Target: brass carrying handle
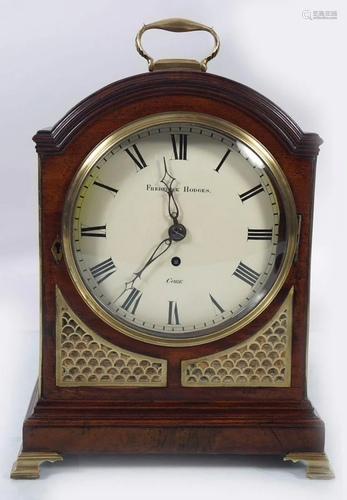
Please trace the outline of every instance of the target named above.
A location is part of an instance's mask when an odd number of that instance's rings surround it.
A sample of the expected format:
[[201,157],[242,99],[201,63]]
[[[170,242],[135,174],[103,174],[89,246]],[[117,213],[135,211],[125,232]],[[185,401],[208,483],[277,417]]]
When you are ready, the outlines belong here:
[[[206,73],[207,67],[207,63],[217,55],[220,47],[220,40],[216,33],[212,28],[196,22],[179,18],[172,18],[170,19],[162,20],[143,26],[138,33],[135,40],[136,48],[140,55],[148,61],[149,72],[158,69],[177,69],[181,68],[192,69],[197,69]],[[202,31],[206,31],[212,35],[215,41],[215,45],[211,53],[199,63],[198,61],[176,59],[178,60],[163,60],[155,62],[153,58],[144,50],[141,42],[142,34],[151,29],[159,29],[179,33],[179,32]]]

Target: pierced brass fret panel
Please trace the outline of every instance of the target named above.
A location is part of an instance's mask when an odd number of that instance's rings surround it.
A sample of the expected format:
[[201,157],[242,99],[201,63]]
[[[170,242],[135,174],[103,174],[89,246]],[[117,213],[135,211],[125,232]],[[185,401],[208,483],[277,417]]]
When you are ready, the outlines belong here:
[[71,387],[80,386],[110,386],[119,387],[123,386],[156,387],[165,387],[167,379],[167,360],[146,356],[126,350],[107,341],[85,325],[72,310],[65,300],[59,288],[56,286],[56,384],[62,387],[67,386]]
[[182,387],[226,387],[230,386],[265,387],[290,387],[291,379],[292,318],[293,310],[293,300],[294,288],[292,288],[276,314],[261,330],[247,340],[226,350],[204,357],[183,361],[181,367]]

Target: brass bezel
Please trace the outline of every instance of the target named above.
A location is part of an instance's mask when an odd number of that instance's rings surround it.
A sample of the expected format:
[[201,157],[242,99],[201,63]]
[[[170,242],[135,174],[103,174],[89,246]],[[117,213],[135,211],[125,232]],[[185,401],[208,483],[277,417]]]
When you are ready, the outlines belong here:
[[[177,347],[185,347],[204,344],[220,339],[238,331],[252,321],[265,310],[275,297],[285,282],[294,259],[296,245],[297,223],[297,216],[294,198],[288,182],[279,164],[271,154],[257,139],[241,128],[229,122],[209,115],[192,112],[172,112],[152,115],[132,122],[112,133],[98,145],[94,149],[83,162],[77,171],[72,181],[67,194],[63,211],[62,224],[62,237],[65,261],[71,278],[81,296],[91,310],[107,324],[126,335],[149,344]],[[203,125],[217,129],[242,141],[257,153],[270,170],[277,182],[283,205],[287,227],[287,248],[280,272],[272,287],[261,301],[247,314],[235,323],[215,332],[198,337],[183,339],[158,337],[134,329],[118,321],[104,310],[87,289],[78,271],[73,254],[71,231],[76,198],[88,173],[98,160],[104,156],[111,147],[143,129],[158,125],[180,122],[187,122],[191,124]]]

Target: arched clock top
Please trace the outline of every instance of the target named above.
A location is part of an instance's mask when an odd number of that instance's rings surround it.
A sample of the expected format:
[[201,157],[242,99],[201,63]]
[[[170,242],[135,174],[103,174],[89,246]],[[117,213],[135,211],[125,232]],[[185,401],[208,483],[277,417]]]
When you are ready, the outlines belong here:
[[[296,156],[305,157],[317,156],[322,140],[316,133],[304,133],[296,123],[280,108],[271,101],[259,93],[244,85],[219,76],[191,71],[162,72],[142,74],[113,83],[90,95],[74,107],[58,122],[53,127],[39,130],[33,138],[38,153],[49,154],[60,154],[74,137],[79,132],[90,122],[99,119],[106,113],[114,108],[133,103],[140,103],[152,98],[158,101],[166,96],[179,96],[191,98],[192,111],[199,111],[194,109],[194,98],[206,98],[235,107],[250,116],[273,133],[284,145],[288,152]],[[153,110],[153,114],[159,111]]]

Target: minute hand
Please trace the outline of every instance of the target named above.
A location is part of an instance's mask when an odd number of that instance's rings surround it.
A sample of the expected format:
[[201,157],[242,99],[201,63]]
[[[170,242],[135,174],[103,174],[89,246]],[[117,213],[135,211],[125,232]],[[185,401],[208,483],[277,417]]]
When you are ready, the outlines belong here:
[[168,237],[170,238],[165,238],[156,248],[148,260],[145,264],[138,272],[134,273],[135,277],[130,283],[134,283],[134,282],[137,278],[141,279],[141,276],[145,269],[150,266],[153,262],[166,252],[170,247],[173,241],[172,237]]
[[117,298],[114,302],[116,302],[125,292],[134,288],[134,284],[137,279],[141,279],[142,274],[151,264],[168,250],[172,244],[173,238],[169,237],[160,242],[142,268],[138,271],[134,273],[134,278],[128,282],[125,282],[125,287],[122,293]]

